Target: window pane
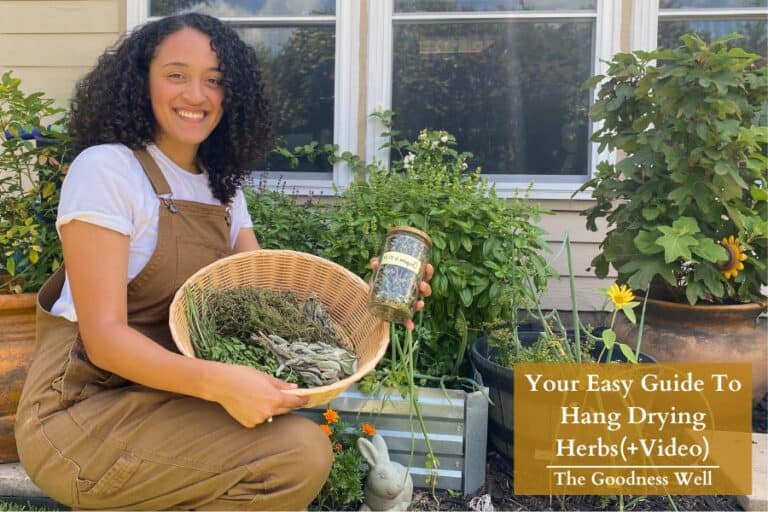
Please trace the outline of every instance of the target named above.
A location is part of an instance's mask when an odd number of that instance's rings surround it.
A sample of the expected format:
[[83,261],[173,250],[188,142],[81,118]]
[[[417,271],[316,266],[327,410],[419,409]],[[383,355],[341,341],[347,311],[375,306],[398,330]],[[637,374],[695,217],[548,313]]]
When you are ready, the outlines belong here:
[[489,23],[394,24],[393,105],[395,126],[403,136],[413,140],[421,128],[444,129],[457,136],[460,150],[472,152],[475,156],[471,164],[482,166],[484,173],[545,174],[586,175],[588,167],[588,120],[589,92],[580,90],[580,84],[590,76],[593,22],[495,22]]
[[335,0],[193,0],[150,0],[150,16],[165,16],[177,13],[190,11],[199,12],[221,17],[276,16],[294,16],[327,15],[335,13]]
[[689,8],[756,8],[768,6],[768,0],[660,0],[660,9]]
[[[263,75],[273,107],[273,129],[276,143],[290,148],[316,140],[322,143],[332,143],[333,135],[335,37],[334,25],[315,25],[290,28],[237,28],[238,33],[245,41],[254,47],[263,65]],[[331,171],[331,166],[326,162],[317,164],[303,163],[298,171]],[[266,164],[267,170],[286,170],[286,163],[273,156]]]
[[555,10],[573,10],[596,9],[596,0],[394,0],[395,12],[461,12],[484,11]]
[[704,39],[710,41],[727,34],[734,32],[740,33],[745,38],[732,41],[730,45],[742,47],[748,51],[762,55],[764,60],[768,57],[767,42],[767,33],[765,20],[691,20],[661,21],[659,25],[659,46],[676,47],[680,45],[679,37],[685,33],[694,32]]

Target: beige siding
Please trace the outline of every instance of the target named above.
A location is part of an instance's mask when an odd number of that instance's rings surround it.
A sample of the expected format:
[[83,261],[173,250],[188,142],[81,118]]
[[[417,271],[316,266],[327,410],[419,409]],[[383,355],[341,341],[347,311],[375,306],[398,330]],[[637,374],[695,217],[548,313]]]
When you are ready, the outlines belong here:
[[591,206],[594,202],[581,200],[567,201],[557,201],[541,201],[542,206],[553,211],[553,215],[545,216],[539,224],[548,232],[546,239],[552,250],[549,261],[562,277],[550,280],[548,289],[542,297],[542,304],[545,309],[557,309],[563,311],[572,310],[568,274],[567,257],[562,243],[565,233],[568,233],[571,241],[572,262],[575,279],[577,303],[581,311],[598,311],[604,309],[604,299],[596,288],[607,288],[614,280],[610,277],[603,280],[596,278],[590,262],[599,252],[599,245],[605,233],[605,223],[598,223],[599,232],[588,231],[586,227],[586,217],[579,215],[581,211]]
[[28,1],[12,0],[0,2],[0,33],[6,34],[81,33],[115,33],[119,31],[118,23],[117,2],[113,0],[78,0]]
[[98,57],[105,49],[116,42],[125,24],[125,0],[13,0],[0,2],[0,73],[10,69],[21,80],[25,92],[42,91],[54,98],[62,105],[67,105],[76,80],[95,64]]

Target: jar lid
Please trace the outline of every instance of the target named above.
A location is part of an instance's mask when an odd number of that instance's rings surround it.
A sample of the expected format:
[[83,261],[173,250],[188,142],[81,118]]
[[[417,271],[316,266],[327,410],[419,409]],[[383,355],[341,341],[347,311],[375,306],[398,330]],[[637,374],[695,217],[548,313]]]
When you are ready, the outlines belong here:
[[408,226],[394,226],[387,231],[388,236],[394,233],[401,232],[409,233],[417,236],[423,239],[431,248],[432,246],[432,240],[430,236],[422,230]]

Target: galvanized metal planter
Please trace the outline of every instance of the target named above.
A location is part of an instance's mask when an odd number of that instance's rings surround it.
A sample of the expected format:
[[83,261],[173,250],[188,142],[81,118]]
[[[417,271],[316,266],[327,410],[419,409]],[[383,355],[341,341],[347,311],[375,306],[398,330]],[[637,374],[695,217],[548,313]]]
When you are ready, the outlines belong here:
[[[469,495],[479,489],[485,482],[488,403],[483,393],[479,391],[468,393],[461,391],[421,387],[419,391],[419,404],[426,425],[430,443],[439,461],[437,488],[455,490]],[[425,478],[428,473],[425,464],[427,452],[423,434],[416,416],[411,416],[409,399],[401,397],[399,391],[393,388],[383,388],[379,394],[371,395],[360,392],[356,386],[352,386],[329,404],[321,407],[301,410],[301,414],[323,424],[322,414],[328,406],[339,412],[346,423],[352,425],[369,421],[385,439],[392,459],[409,468],[415,486],[427,487]]]

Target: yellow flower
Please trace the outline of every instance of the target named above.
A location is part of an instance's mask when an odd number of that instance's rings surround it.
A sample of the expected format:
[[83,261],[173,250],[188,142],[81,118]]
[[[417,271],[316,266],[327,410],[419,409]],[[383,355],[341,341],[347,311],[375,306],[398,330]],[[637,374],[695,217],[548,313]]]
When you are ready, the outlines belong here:
[[738,274],[739,271],[744,269],[744,265],[742,262],[747,259],[747,255],[744,253],[745,249],[733,235],[722,239],[722,244],[728,253],[729,257],[728,261],[720,266],[720,270],[726,279],[735,278]]
[[633,301],[635,298],[633,291],[626,285],[621,285],[621,287],[615,283],[610,286],[610,287],[607,293],[616,308],[620,308]]
[[375,435],[377,431],[375,427],[369,423],[363,423],[361,427],[363,432],[367,435],[371,437]]
[[335,410],[328,408],[324,413],[324,417],[329,424],[337,423],[339,420],[339,415]]
[[328,436],[330,437],[332,434],[332,430],[330,426],[325,424],[324,425],[320,425],[321,430]]

